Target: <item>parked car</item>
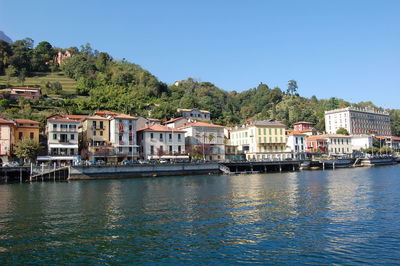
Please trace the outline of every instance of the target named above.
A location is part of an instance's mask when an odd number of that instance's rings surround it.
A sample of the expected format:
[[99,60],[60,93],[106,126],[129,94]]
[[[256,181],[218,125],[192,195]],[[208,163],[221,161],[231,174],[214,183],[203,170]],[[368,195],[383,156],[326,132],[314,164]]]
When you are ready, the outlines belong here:
[[168,163],[168,161],[164,159],[160,159],[159,162],[160,163],[164,163],[162,164],[167,163]]
[[4,163],[3,166],[4,167],[17,167],[21,165],[16,161],[11,161],[13,162]]

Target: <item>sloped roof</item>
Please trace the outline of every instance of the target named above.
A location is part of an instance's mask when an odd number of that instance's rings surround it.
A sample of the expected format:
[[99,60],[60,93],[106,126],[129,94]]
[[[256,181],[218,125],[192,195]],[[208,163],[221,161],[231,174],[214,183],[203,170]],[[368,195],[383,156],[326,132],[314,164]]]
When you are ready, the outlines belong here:
[[294,123],[294,125],[301,124],[307,124],[314,125],[314,123],[312,122],[303,121],[299,121],[299,122]]
[[183,117],[176,117],[178,118],[174,118],[164,122],[163,124],[169,124],[182,119],[187,119]]
[[138,132],[142,131],[157,132],[172,132],[185,133],[185,131],[177,129],[170,128],[162,125],[156,124],[154,125],[153,125],[137,130]]
[[135,117],[125,114],[121,114],[121,113],[117,115],[116,114],[115,118],[122,119],[137,119],[137,117]]
[[291,131],[287,130],[286,133],[288,135],[292,135],[307,136],[301,132],[297,131]]
[[25,123],[28,124],[34,124],[39,125],[40,123],[40,122],[27,119],[14,119],[15,122],[23,124]]
[[220,128],[224,128],[224,126],[212,124],[211,123],[199,122],[192,122],[194,123],[190,123],[180,128],[196,127],[209,127]]

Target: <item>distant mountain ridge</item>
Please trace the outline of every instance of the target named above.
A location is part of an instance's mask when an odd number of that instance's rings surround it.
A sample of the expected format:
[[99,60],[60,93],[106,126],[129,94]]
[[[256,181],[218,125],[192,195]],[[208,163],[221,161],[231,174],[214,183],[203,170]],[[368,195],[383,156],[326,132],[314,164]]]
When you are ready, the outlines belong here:
[[13,42],[11,38],[7,36],[4,32],[0,30],[0,40],[3,40],[9,43],[12,43]]

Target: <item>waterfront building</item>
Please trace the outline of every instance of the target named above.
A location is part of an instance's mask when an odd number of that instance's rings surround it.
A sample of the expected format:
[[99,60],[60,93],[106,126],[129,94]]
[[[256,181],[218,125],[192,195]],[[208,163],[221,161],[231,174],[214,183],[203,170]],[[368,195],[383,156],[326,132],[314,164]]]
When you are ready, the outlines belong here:
[[15,125],[14,121],[3,118],[0,117],[0,166],[1,164],[9,162],[12,154],[12,146],[14,142],[14,125]]
[[294,128],[294,132],[295,131],[308,135],[309,136],[318,134],[317,133],[317,131],[315,127],[314,128],[314,123],[305,121],[301,121],[293,124]]
[[108,162],[115,161],[115,154],[113,150],[113,147],[110,141],[110,119],[106,117],[100,116],[97,111],[93,116],[88,116],[81,121],[80,130],[80,139],[82,144],[81,147],[81,151],[82,157],[86,158],[92,161],[103,160]]
[[45,133],[47,137],[47,146],[48,156],[38,156],[38,161],[54,161],[59,163],[64,162],[68,163],[72,163],[77,161],[79,157],[78,148],[78,140],[79,142],[78,134],[79,120],[70,118],[60,114],[61,115],[54,115],[47,118],[46,121]]
[[41,90],[40,88],[26,87],[11,87],[10,90],[10,98],[13,99],[24,98],[34,100],[39,100],[41,96]]
[[400,150],[400,137],[392,136],[375,136],[374,138],[379,141],[378,142],[380,147],[387,147],[397,152]]
[[365,134],[361,134],[359,135],[353,135],[351,136],[351,140],[352,150],[355,151],[360,151],[364,149],[368,149],[373,147],[373,137],[370,135]]
[[153,125],[137,130],[137,139],[139,147],[139,150],[141,157],[149,160],[152,159],[179,159],[188,158],[185,152],[185,131],[183,130],[176,129],[157,124],[153,124]]
[[338,134],[324,134],[326,135],[321,135],[318,137],[325,138],[327,142],[327,151],[328,155],[341,155],[352,154],[352,150],[351,137],[346,135]]
[[136,139],[137,139],[136,130],[137,132],[136,122],[137,118],[126,114],[120,114],[109,117],[110,121],[110,142],[114,148],[114,154],[116,154],[119,161],[126,159],[138,159],[138,147]]
[[214,160],[218,161],[225,160],[224,126],[222,126],[204,122],[192,122],[180,128],[186,132],[185,136],[186,146],[189,152],[194,156],[198,156],[204,159],[209,160]]
[[15,142],[17,142],[26,139],[30,139],[37,143],[39,143],[40,122],[35,121],[26,119],[14,119],[15,125],[14,136]]
[[365,134],[372,134],[384,136],[391,136],[391,128],[389,114],[388,112],[376,110],[372,108],[367,108],[347,107],[347,108],[325,111],[325,129],[328,134],[335,134],[339,128],[345,128],[350,135]]
[[282,123],[278,121],[270,120],[253,121],[249,120],[246,124],[232,128],[230,132],[231,144],[238,146],[238,151],[245,154],[247,160],[257,160],[270,159],[281,160],[292,157],[291,152],[286,152],[286,139],[285,130],[286,126]]
[[195,108],[190,109],[178,108],[177,111],[182,117],[188,118],[196,120],[210,120],[210,112],[206,110],[202,110]]
[[189,119],[184,117],[177,117],[179,118],[174,118],[167,121],[163,123],[166,126],[172,128],[177,128],[182,127],[187,124],[191,122],[194,122]]
[[286,131],[287,138],[286,143],[286,150],[287,152],[291,152],[293,154],[293,158],[300,159],[305,159],[306,147],[307,149],[306,142],[306,135],[298,131]]
[[313,135],[315,136],[310,136],[306,138],[306,143],[307,147],[306,152],[308,153],[312,153],[323,154],[327,153],[328,149],[327,139],[326,138],[321,136],[322,135]]

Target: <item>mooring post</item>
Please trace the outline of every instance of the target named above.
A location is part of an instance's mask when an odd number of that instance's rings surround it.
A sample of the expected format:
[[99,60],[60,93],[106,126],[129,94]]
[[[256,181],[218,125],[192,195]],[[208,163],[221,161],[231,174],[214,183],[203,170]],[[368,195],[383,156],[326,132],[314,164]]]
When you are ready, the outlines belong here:
[[282,167],[280,163],[279,164],[279,171],[282,172]]
[[20,181],[22,184],[22,167],[20,167]]
[[325,170],[325,162],[323,162],[323,170]]
[[333,170],[335,170],[335,162],[333,162]]
[[55,182],[56,174],[56,162],[54,162],[54,180]]

